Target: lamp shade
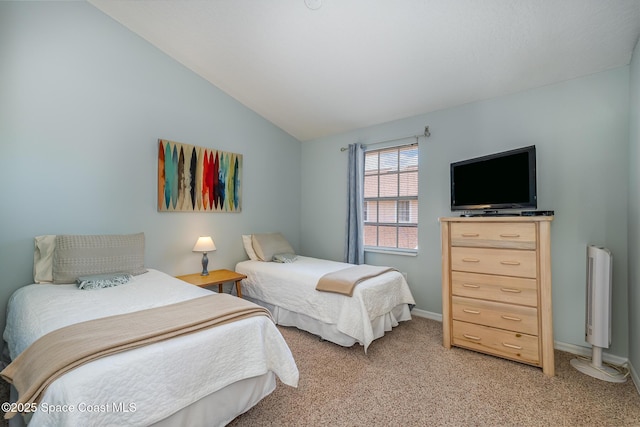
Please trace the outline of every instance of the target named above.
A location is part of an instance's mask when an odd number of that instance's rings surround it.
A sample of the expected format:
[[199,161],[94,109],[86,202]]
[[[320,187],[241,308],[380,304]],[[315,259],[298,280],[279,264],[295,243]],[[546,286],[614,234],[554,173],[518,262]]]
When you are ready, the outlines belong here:
[[194,247],[193,248],[193,252],[208,252],[216,250],[216,248],[213,239],[209,236],[203,236],[199,237]]

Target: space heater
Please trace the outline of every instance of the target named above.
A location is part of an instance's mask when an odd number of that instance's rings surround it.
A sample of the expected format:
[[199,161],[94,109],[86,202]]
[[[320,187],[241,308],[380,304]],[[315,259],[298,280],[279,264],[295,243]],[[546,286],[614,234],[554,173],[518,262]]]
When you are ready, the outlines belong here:
[[612,255],[608,249],[590,244],[587,248],[586,318],[585,331],[586,341],[592,345],[592,355],[591,360],[585,359],[572,359],[570,362],[572,366],[581,372],[599,379],[611,382],[626,382],[626,376],[619,371],[602,363],[602,350],[609,347],[611,343],[611,308],[612,286]]

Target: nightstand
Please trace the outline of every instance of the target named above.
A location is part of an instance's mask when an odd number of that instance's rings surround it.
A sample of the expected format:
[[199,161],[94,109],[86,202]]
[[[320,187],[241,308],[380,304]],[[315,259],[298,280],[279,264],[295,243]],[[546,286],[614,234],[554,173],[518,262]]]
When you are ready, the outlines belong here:
[[206,287],[216,285],[218,285],[218,293],[222,293],[223,289],[223,284],[227,282],[235,282],[237,294],[238,298],[242,298],[241,285],[241,280],[246,278],[247,276],[230,270],[223,269],[219,270],[210,271],[209,275],[203,276],[199,273],[177,276],[177,278],[191,284],[201,287]]

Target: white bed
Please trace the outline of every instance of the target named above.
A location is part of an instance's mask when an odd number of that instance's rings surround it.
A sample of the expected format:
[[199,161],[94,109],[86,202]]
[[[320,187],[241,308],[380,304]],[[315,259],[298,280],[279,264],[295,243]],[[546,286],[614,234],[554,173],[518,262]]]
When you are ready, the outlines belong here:
[[[285,384],[297,387],[298,371],[288,346],[272,321],[266,316],[256,316],[105,357],[76,368],[54,381],[44,393],[38,407],[57,410],[37,410],[28,420],[32,425],[69,426],[127,425],[210,426],[224,425],[250,408],[274,390],[276,375]],[[165,305],[210,294],[208,290],[188,284],[159,271],[151,269],[146,273],[135,276],[131,282],[114,287],[94,290],[79,290],[75,284],[33,284],[18,289],[10,299],[7,311],[7,323],[4,335],[10,357],[14,358],[39,337],[51,331],[73,323]],[[21,416],[9,420],[14,425],[25,423]],[[59,409],[54,405],[72,405],[74,411]]]
[[363,345],[366,351],[373,340],[379,338],[403,321],[411,320],[409,304],[416,304],[407,283],[402,274],[397,271],[391,271],[369,279],[357,285],[351,297],[335,293],[317,291],[315,287],[320,277],[328,273],[351,267],[350,264],[301,256],[297,256],[294,262],[287,263],[267,262],[256,260],[240,261],[236,266],[236,271],[247,276],[242,282],[243,297],[264,306],[272,312],[276,323],[285,326],[293,326],[312,333],[342,346],[351,346],[356,343]]

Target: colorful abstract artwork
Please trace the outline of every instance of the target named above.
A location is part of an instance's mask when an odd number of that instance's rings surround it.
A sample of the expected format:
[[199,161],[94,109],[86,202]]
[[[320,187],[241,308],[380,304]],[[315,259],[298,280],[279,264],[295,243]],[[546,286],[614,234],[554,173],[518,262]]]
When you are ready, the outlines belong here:
[[242,155],[165,140],[158,139],[158,211],[165,212],[241,212],[241,191]]

